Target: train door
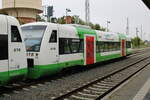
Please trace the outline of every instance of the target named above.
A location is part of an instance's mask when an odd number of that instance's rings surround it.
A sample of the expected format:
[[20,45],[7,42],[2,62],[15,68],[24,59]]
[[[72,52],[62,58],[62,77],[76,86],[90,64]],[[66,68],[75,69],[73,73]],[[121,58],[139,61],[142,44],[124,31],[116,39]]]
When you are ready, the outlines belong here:
[[126,41],[125,40],[121,40],[121,54],[122,56],[126,56]]
[[52,31],[51,29],[51,34],[49,42],[50,49],[49,54],[50,52],[49,56],[50,54],[50,61],[52,64],[56,64],[59,60],[58,49],[58,30],[57,26],[53,26],[52,30],[53,29]]
[[18,26],[11,23],[11,19],[10,22],[8,26],[9,26],[9,36],[8,34],[9,40],[9,76],[11,77],[20,75],[20,74],[24,72],[22,71],[18,71],[21,69],[25,69],[27,66],[27,61],[25,51],[25,46],[23,41],[22,40],[19,28],[18,27]]
[[85,43],[84,41],[85,45],[84,48],[85,46],[85,52],[84,53],[85,57],[84,55],[85,59],[85,65],[94,64],[95,62],[95,36],[91,35],[85,35],[85,40],[84,38]]

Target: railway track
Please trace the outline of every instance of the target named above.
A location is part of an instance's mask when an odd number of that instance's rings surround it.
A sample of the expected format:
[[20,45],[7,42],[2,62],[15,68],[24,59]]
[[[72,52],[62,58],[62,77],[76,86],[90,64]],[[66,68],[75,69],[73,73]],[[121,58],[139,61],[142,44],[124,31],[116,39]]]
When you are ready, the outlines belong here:
[[101,99],[111,92],[123,83],[129,79],[140,71],[146,67],[150,64],[150,56],[147,57],[143,58],[143,59],[136,62],[132,64],[127,65],[126,67],[122,69],[108,75],[104,77],[99,79],[95,79],[94,81],[90,82],[87,83],[82,86],[72,90],[73,91],[68,91],[68,93],[62,95],[52,99],[57,100],[99,100]]
[[[50,78],[48,79],[40,80],[36,81],[32,81],[22,82],[11,84],[4,87],[0,87],[0,96],[5,95],[3,96],[7,96],[12,93],[19,93],[21,91],[30,91],[31,88],[39,88],[37,87],[45,85],[46,82],[53,82],[51,81],[55,80],[53,81],[61,79],[60,77],[56,79],[55,78],[51,79]],[[141,54],[139,55],[140,54],[136,54],[138,55],[140,59],[142,59],[141,55],[142,57],[146,52]]]
[[138,55],[142,53],[143,52],[148,52],[150,50],[149,46],[148,48],[135,50],[132,51],[132,54],[128,55],[128,57],[130,57]]

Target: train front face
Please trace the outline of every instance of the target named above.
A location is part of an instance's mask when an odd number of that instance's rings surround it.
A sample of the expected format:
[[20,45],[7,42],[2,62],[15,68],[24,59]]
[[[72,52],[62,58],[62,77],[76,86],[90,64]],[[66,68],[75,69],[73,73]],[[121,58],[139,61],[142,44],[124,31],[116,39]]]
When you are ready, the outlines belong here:
[[35,79],[39,78],[41,76],[40,63],[41,47],[42,42],[44,34],[47,28],[47,25],[39,25],[29,24],[31,25],[26,24],[28,25],[24,25],[20,28],[22,29],[22,33],[24,34],[24,38],[26,47],[27,55],[28,71],[28,78]]

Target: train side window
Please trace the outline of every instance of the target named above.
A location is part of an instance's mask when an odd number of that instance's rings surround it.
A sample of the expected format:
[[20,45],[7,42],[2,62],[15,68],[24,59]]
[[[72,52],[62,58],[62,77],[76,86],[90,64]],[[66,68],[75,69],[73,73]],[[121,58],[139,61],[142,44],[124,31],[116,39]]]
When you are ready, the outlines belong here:
[[49,41],[51,43],[57,43],[57,30],[53,30]]
[[80,47],[80,40],[78,39],[72,39],[69,44],[71,49],[71,53],[79,53]]
[[11,26],[11,42],[22,42],[22,40],[20,34],[20,33],[17,26]]
[[71,49],[69,43],[70,43],[70,39],[60,38],[59,41],[59,53],[60,55],[65,54],[70,54],[71,53]]
[[8,35],[0,35],[0,60],[4,60],[8,59]]
[[100,42],[100,52],[104,52],[104,42]]
[[64,42],[62,38],[60,38],[59,41],[59,54],[64,54]]
[[82,38],[80,41],[80,48],[79,53],[83,53],[84,51],[84,42]]
[[118,42],[118,50],[122,49],[121,48],[121,44],[122,43]]
[[70,41],[71,43],[70,39],[65,39],[64,42],[64,53],[66,54],[70,54],[71,52]]
[[59,38],[59,53],[60,55],[67,54],[82,53],[84,52],[84,43],[82,39],[81,40],[79,39],[65,38]]
[[131,42],[129,41],[128,40],[126,44],[127,48],[131,48]]
[[100,51],[100,42],[98,40],[96,43],[96,53],[99,53]]

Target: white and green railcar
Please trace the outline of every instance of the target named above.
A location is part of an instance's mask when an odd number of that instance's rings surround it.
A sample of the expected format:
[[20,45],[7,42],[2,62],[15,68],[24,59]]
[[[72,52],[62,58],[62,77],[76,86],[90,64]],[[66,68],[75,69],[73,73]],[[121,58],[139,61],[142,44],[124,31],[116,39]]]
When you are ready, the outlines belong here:
[[20,26],[18,21],[13,17],[8,16],[4,15],[0,15],[0,85],[2,85],[12,80],[17,79],[21,80],[25,78],[27,74],[27,62],[26,51],[23,37],[22,36]]
[[66,68],[77,65],[87,65],[116,58],[120,57],[125,56],[127,55],[127,51],[126,44],[127,36],[122,34],[118,34],[93,30],[89,28],[81,27],[77,25],[63,25],[55,24],[44,22],[38,22],[36,23],[32,23],[23,25],[22,28],[23,33],[25,36],[25,40],[27,53],[28,63],[28,70],[29,68],[28,76],[29,78],[33,78],[35,79],[46,75],[50,75],[58,72],[65,68]]

